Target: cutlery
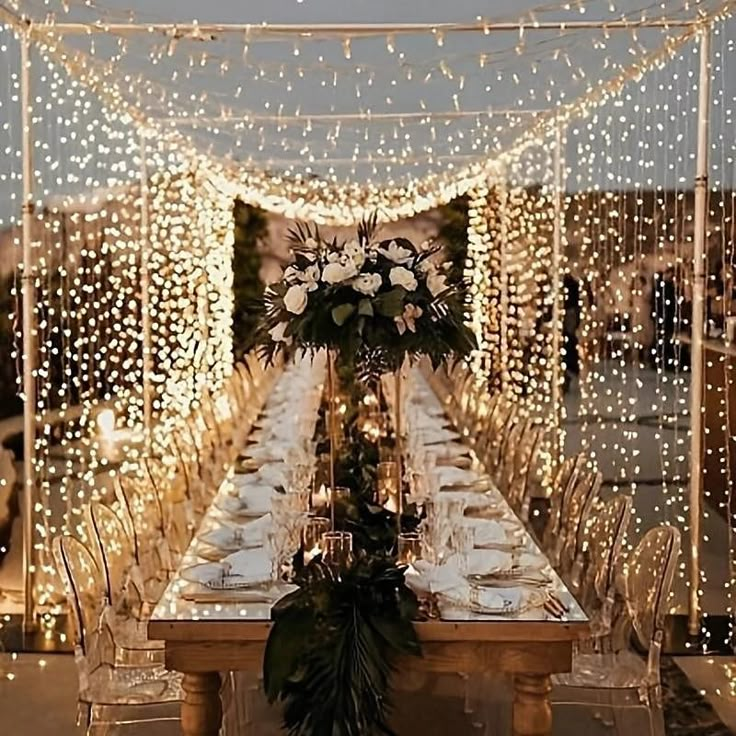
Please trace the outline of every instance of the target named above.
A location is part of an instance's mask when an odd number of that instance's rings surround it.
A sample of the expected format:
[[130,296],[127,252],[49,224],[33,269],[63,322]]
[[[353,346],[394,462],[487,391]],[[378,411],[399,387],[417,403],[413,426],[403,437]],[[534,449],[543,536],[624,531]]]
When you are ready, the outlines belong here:
[[181,599],[189,602],[198,603],[272,603],[275,599],[264,592],[252,591],[245,591],[230,594],[200,592],[202,593],[187,593],[185,592],[180,595]]

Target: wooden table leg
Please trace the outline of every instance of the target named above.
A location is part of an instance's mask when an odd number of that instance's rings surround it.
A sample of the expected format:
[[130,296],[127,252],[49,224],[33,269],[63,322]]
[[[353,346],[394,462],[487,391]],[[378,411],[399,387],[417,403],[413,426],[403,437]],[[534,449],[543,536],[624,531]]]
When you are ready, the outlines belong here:
[[218,736],[222,720],[222,708],[220,698],[220,690],[221,682],[219,673],[211,672],[210,673],[184,674],[182,682],[184,697],[181,707],[181,729],[184,736]]
[[514,678],[513,723],[513,736],[550,736],[552,729],[552,711],[549,696],[551,689],[550,677],[546,675],[518,674]]

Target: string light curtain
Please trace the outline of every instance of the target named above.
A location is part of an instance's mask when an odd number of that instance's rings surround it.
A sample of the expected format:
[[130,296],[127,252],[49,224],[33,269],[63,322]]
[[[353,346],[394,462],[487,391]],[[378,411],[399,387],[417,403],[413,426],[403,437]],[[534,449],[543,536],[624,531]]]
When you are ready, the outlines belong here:
[[[549,154],[542,152],[537,176],[512,167],[563,124],[570,135],[567,213],[570,270],[593,295],[608,289],[609,297],[589,297],[583,309],[581,443],[592,451],[613,448],[610,490],[638,493],[641,482],[626,475],[637,463],[626,455],[641,429],[632,425],[634,393],[649,374],[630,362],[632,348],[610,343],[610,316],[629,325],[638,357],[644,344],[644,322],[631,326],[644,307],[621,308],[614,303],[633,265],[640,263],[646,241],[664,252],[670,237],[686,263],[688,217],[674,215],[672,237],[661,222],[676,201],[685,212],[693,167],[670,153],[692,147],[694,98],[682,96],[693,83],[690,53],[699,28],[677,22],[728,10],[733,2],[667,3],[668,7],[598,8],[605,25],[578,23],[586,5],[539,8],[504,29],[501,18],[456,24],[327,28],[314,31],[285,26],[161,23],[147,15],[145,32],[112,10],[50,1],[11,4],[37,21],[30,31],[39,48],[69,79],[62,93],[80,100],[81,110],[101,116],[92,97],[100,99],[108,126],[123,125],[132,151],[140,144],[136,128],[143,127],[162,147],[150,169],[174,172],[161,184],[152,178],[152,197],[162,188],[171,194],[155,202],[167,210],[160,227],[151,219],[153,272],[164,274],[151,300],[158,355],[155,364],[171,371],[172,394],[156,393],[157,410],[175,415],[212,375],[213,386],[228,369],[195,352],[204,340],[213,360],[228,347],[228,272],[210,252],[227,259],[229,242],[227,203],[233,196],[294,218],[345,226],[376,209],[384,221],[409,216],[470,192],[471,200],[470,254],[491,271],[480,275],[469,265],[476,285],[472,297],[479,312],[491,305],[491,316],[470,317],[489,351],[473,358],[517,393],[524,393],[522,332],[532,320],[544,322],[551,299],[549,282],[498,256],[526,243],[540,264],[549,257],[552,202]],[[686,403],[687,379],[676,370],[670,377],[664,356],[653,370],[656,439],[667,492],[654,511],[685,529],[683,456],[687,437],[678,417]],[[532,342],[537,352],[534,390],[554,379],[544,371],[550,348],[541,325]],[[109,169],[123,183],[139,175],[122,161]],[[170,300],[186,315],[181,329],[163,308]],[[651,92],[678,90],[674,112]],[[194,281],[191,302],[179,292],[180,278]],[[212,332],[193,316],[213,313],[217,315]],[[675,167],[674,196],[664,181]],[[79,137],[84,142],[97,133],[98,123]],[[507,168],[503,180],[495,179],[500,160]],[[642,287],[632,287],[632,300],[642,298]],[[543,26],[551,16],[568,24]],[[90,158],[68,159],[79,168]],[[647,120],[653,109],[667,115]],[[488,359],[506,361],[496,370]],[[91,159],[107,160],[98,149]],[[167,350],[182,350],[169,360]]]
[[[50,549],[51,538],[66,531],[84,536],[81,508],[88,500],[109,493],[111,476],[118,470],[121,446],[142,452],[144,409],[143,261],[149,272],[152,410],[158,438],[164,438],[205,391],[216,391],[231,370],[232,260],[232,203],[206,166],[150,144],[142,148],[139,133],[131,120],[108,108],[38,46],[34,50],[31,80],[34,89],[33,126],[37,203],[32,232],[33,243],[36,364],[36,436],[34,460],[36,485],[33,525],[34,600],[43,611],[59,601],[59,589]],[[11,28],[0,29],[0,56],[11,71],[1,100],[7,161],[17,158],[20,123],[18,44]],[[5,222],[11,234],[8,273],[19,259],[12,251],[20,245],[18,217],[11,211]],[[2,173],[2,186],[11,202],[19,202],[17,171],[13,168]],[[19,302],[8,317],[15,325],[14,357],[19,362],[23,326]],[[140,186],[141,156],[148,158],[146,192]],[[146,237],[140,228],[145,196],[150,219]]]
[[579,116],[583,97],[593,103],[619,85],[615,78],[640,73],[663,46],[680,44],[697,30],[677,24],[722,9],[720,1],[669,3],[665,9],[635,2],[619,7],[616,3],[574,4],[564,8],[526,3],[527,13],[470,19],[466,22],[327,26],[250,24],[231,18],[222,23],[216,10],[193,24],[133,12],[112,2],[107,8],[50,0],[46,2],[13,2],[15,9],[35,19],[34,36],[54,46],[62,40],[65,61],[100,94],[113,97],[122,109],[134,110],[159,132],[249,174],[248,201],[289,216],[347,225],[376,208],[384,219],[405,217],[448,201],[488,178],[487,165],[497,154],[514,146],[527,130],[539,136],[541,121],[556,116]]

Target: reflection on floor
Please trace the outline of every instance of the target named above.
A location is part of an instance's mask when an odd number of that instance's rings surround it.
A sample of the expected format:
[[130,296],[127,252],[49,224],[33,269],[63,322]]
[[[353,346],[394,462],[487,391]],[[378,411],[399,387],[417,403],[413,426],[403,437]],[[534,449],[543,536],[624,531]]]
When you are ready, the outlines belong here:
[[[76,726],[76,673],[72,655],[22,655],[11,663],[9,655],[0,656],[0,714],[2,718],[2,733],[11,736],[82,736],[84,729]],[[483,706],[473,690],[470,698],[465,697],[464,682],[459,678],[447,677],[442,684],[422,683],[420,691],[401,691],[396,697],[397,707],[393,723],[398,736],[509,736],[509,689],[503,682],[483,683]],[[678,659],[678,663],[694,681],[703,676],[710,684],[724,688],[722,697],[716,698],[717,716],[709,706],[689,685],[687,680],[668,659],[663,666],[666,681],[670,684],[665,693],[667,736],[724,736],[736,732],[736,700],[730,697],[726,666],[736,667],[736,660],[710,662],[700,658]],[[612,728],[603,710],[593,710],[572,706],[555,706],[555,736],[639,736],[647,733],[646,713],[639,709],[617,718],[616,729]],[[251,701],[248,706],[251,723],[245,733],[260,736],[278,735],[278,715],[272,712],[267,715],[263,704]],[[172,731],[171,725],[161,727],[157,732],[140,725],[120,726],[106,732],[110,736],[168,736]],[[13,680],[1,675],[12,664]],[[222,736],[239,736],[239,731],[233,729]],[[718,715],[730,728],[719,721]]]

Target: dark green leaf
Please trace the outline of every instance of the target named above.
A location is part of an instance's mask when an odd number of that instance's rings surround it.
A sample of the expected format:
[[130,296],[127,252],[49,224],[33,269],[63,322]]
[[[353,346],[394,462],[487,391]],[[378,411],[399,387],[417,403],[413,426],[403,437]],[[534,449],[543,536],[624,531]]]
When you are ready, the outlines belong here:
[[356,309],[353,304],[343,304],[333,308],[331,311],[332,319],[336,325],[341,326],[352,316]]

